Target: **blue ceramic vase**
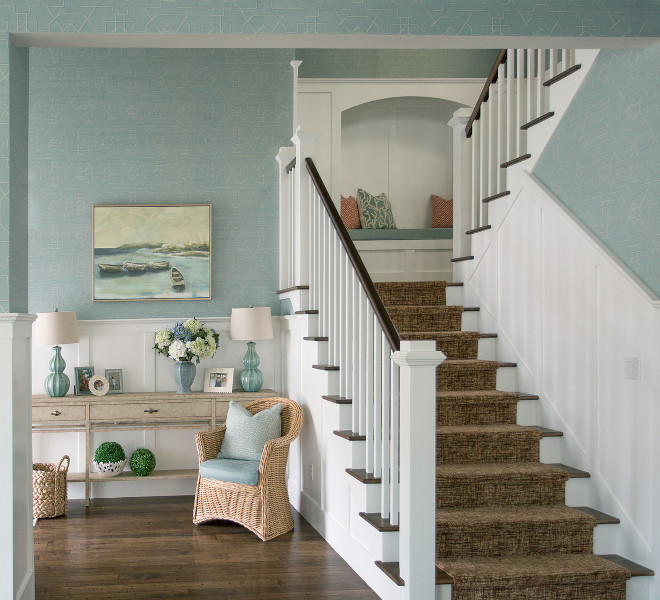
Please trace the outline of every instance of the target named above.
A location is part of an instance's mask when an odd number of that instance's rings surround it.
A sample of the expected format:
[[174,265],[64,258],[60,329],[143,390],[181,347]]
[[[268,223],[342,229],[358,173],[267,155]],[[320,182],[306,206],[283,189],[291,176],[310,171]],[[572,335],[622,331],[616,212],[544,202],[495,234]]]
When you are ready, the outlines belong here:
[[176,361],[173,368],[174,379],[178,387],[177,392],[179,394],[184,394],[191,393],[191,386],[194,380],[196,372],[196,365],[191,361]]

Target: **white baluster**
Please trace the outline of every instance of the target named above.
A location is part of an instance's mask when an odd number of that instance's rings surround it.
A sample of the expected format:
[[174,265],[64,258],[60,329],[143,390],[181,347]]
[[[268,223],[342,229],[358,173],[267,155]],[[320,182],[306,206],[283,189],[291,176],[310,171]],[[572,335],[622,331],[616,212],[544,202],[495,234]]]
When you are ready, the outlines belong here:
[[374,386],[373,394],[374,402],[374,417],[373,436],[372,440],[374,461],[373,472],[376,477],[381,476],[382,472],[381,437],[382,415],[383,398],[382,397],[382,362],[384,353],[383,344],[383,331],[374,313],[374,362],[373,360]]
[[391,376],[390,393],[391,391],[390,414],[391,442],[390,447],[390,469],[391,473],[390,482],[390,523],[394,525],[398,525],[399,517],[399,470],[400,463],[399,456],[399,402],[400,396],[399,373],[399,365],[393,363],[391,366]]
[[353,329],[351,333],[351,338],[353,343],[352,356],[353,373],[351,394],[352,402],[352,411],[353,415],[352,422],[352,431],[356,432],[359,431],[360,415],[359,397],[360,381],[360,346],[359,342],[360,318],[360,294],[361,286],[354,270],[353,273],[352,298]]
[[517,156],[523,155],[526,151],[525,144],[525,136],[520,127],[523,123],[526,112],[525,106],[525,102],[524,53],[524,49],[518,49],[516,58],[517,72],[516,83],[517,103],[515,127],[515,131],[517,139]]
[[359,387],[358,392],[359,414],[359,428],[357,431],[362,435],[366,435],[367,387],[368,372],[371,365],[367,361],[368,333],[368,327],[367,323],[369,319],[368,308],[368,300],[364,291],[360,285],[360,297],[359,310],[360,320],[358,325],[359,335]]
[[506,63],[502,63],[498,68],[497,95],[498,110],[497,111],[498,118],[497,139],[497,157],[496,161],[497,179],[497,194],[506,190],[506,169],[499,168],[501,164],[506,161],[507,143],[507,107],[506,84]]
[[516,123],[517,121],[515,112],[516,108],[515,97],[515,81],[516,53],[516,49],[508,49],[507,56],[507,152],[507,157],[505,162],[516,158],[518,149],[517,144],[518,137],[516,130]]
[[288,283],[287,287],[292,287],[295,283],[295,270],[296,252],[297,248],[295,246],[296,235],[295,224],[295,211],[297,198],[295,180],[295,171],[292,171],[293,176],[293,187],[288,208],[289,208],[289,229],[290,233],[289,240],[289,252]]
[[342,286],[343,280],[341,276],[341,256],[345,254],[342,244],[336,231],[335,230],[334,236],[335,260],[334,258],[335,269],[333,275],[333,290],[334,294],[333,309],[335,314],[333,335],[334,340],[332,364],[336,365],[341,367],[340,349],[341,335],[341,327],[343,315],[341,302]]
[[551,78],[557,75],[559,71],[559,49],[550,49],[551,73]]
[[334,353],[334,346],[336,342],[333,335],[335,315],[335,308],[333,304],[333,283],[335,266],[334,261],[334,244],[335,230],[330,218],[328,218],[327,251],[327,274],[325,280],[327,304],[327,317],[325,330],[325,335],[329,337],[327,348],[327,363],[332,364],[332,357]]
[[475,228],[479,226],[480,208],[481,201],[480,174],[480,129],[478,121],[474,121],[472,127],[472,224],[471,228]]
[[527,123],[536,118],[535,111],[536,106],[534,101],[535,83],[535,70],[536,66],[535,61],[535,51],[532,49],[527,49],[526,53],[527,87],[526,93],[527,93],[526,103],[527,111],[525,122]]
[[499,169],[497,146],[498,146],[497,134],[498,128],[498,111],[497,84],[491,84],[488,103],[489,121],[489,144],[488,151],[489,155],[488,168],[488,188],[487,197],[494,195],[498,192],[497,185],[497,173]]
[[482,201],[485,197],[489,196],[488,178],[490,157],[489,154],[489,117],[488,104],[482,104],[481,108],[480,127],[480,198],[478,199],[480,211],[480,226],[485,224],[482,217],[483,206],[485,206]]
[[545,99],[546,97],[546,88],[543,84],[545,80],[546,68],[546,49],[539,49],[537,52],[537,78],[536,83],[537,91],[536,93],[537,109],[538,116],[542,116],[547,112]]
[[389,343],[385,335],[383,333],[381,343],[383,356],[382,365],[382,379],[383,385],[381,397],[383,402],[381,415],[382,421],[381,432],[382,430],[382,452],[381,450],[382,462],[381,495],[381,516],[389,519],[391,506],[390,501],[391,495],[390,484],[392,467],[391,458],[391,427],[390,423],[391,411],[391,351]]
[[366,426],[365,430],[366,440],[366,468],[367,472],[374,472],[373,436],[374,424],[374,404],[375,400],[374,391],[374,373],[373,369],[374,361],[374,325],[375,315],[368,302],[368,312],[366,322],[367,331],[366,340],[366,370],[365,368],[366,380],[365,398],[366,406]]
[[339,388],[339,395],[346,398],[347,381],[349,366],[346,360],[346,348],[347,336],[346,336],[347,306],[348,291],[346,274],[347,264],[347,254],[344,249],[340,244],[338,283],[339,292],[338,297],[338,309],[339,313],[338,324],[338,337],[337,344],[339,359],[337,363],[340,367],[339,379],[340,383]]

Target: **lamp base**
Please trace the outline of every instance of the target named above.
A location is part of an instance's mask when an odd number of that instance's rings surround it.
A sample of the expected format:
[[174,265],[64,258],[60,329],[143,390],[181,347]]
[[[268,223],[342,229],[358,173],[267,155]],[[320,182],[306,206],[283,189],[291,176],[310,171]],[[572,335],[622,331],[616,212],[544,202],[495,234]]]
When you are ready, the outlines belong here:
[[250,340],[247,344],[248,348],[243,360],[243,362],[245,369],[241,371],[240,376],[241,387],[246,392],[256,392],[261,389],[263,382],[263,375],[259,369],[257,368],[260,362],[259,357],[256,352],[256,343]]
[[46,377],[45,384],[45,391],[52,397],[62,397],[67,394],[70,384],[69,377],[63,372],[66,366],[65,362],[61,355],[61,346],[53,346],[54,354],[49,364],[50,370],[50,374]]

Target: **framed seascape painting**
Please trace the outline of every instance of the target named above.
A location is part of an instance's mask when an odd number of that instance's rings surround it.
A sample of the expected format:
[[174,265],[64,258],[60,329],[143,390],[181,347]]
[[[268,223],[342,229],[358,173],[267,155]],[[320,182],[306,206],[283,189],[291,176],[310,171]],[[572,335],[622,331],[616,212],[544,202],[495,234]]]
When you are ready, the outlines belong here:
[[93,301],[211,299],[211,205],[98,205],[93,207]]

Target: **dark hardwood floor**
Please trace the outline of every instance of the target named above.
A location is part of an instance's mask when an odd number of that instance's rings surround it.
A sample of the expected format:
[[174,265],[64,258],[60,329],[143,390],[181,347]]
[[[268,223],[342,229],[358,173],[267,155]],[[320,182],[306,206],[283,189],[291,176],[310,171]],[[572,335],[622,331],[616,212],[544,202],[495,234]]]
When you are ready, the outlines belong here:
[[34,529],[36,600],[203,598],[252,600],[339,599],[377,599],[376,595],[300,515],[294,511],[295,530],[265,543],[240,526],[222,521],[196,526],[192,523],[193,496],[189,496],[93,500],[86,510],[82,501],[70,501],[66,517],[39,520]]

